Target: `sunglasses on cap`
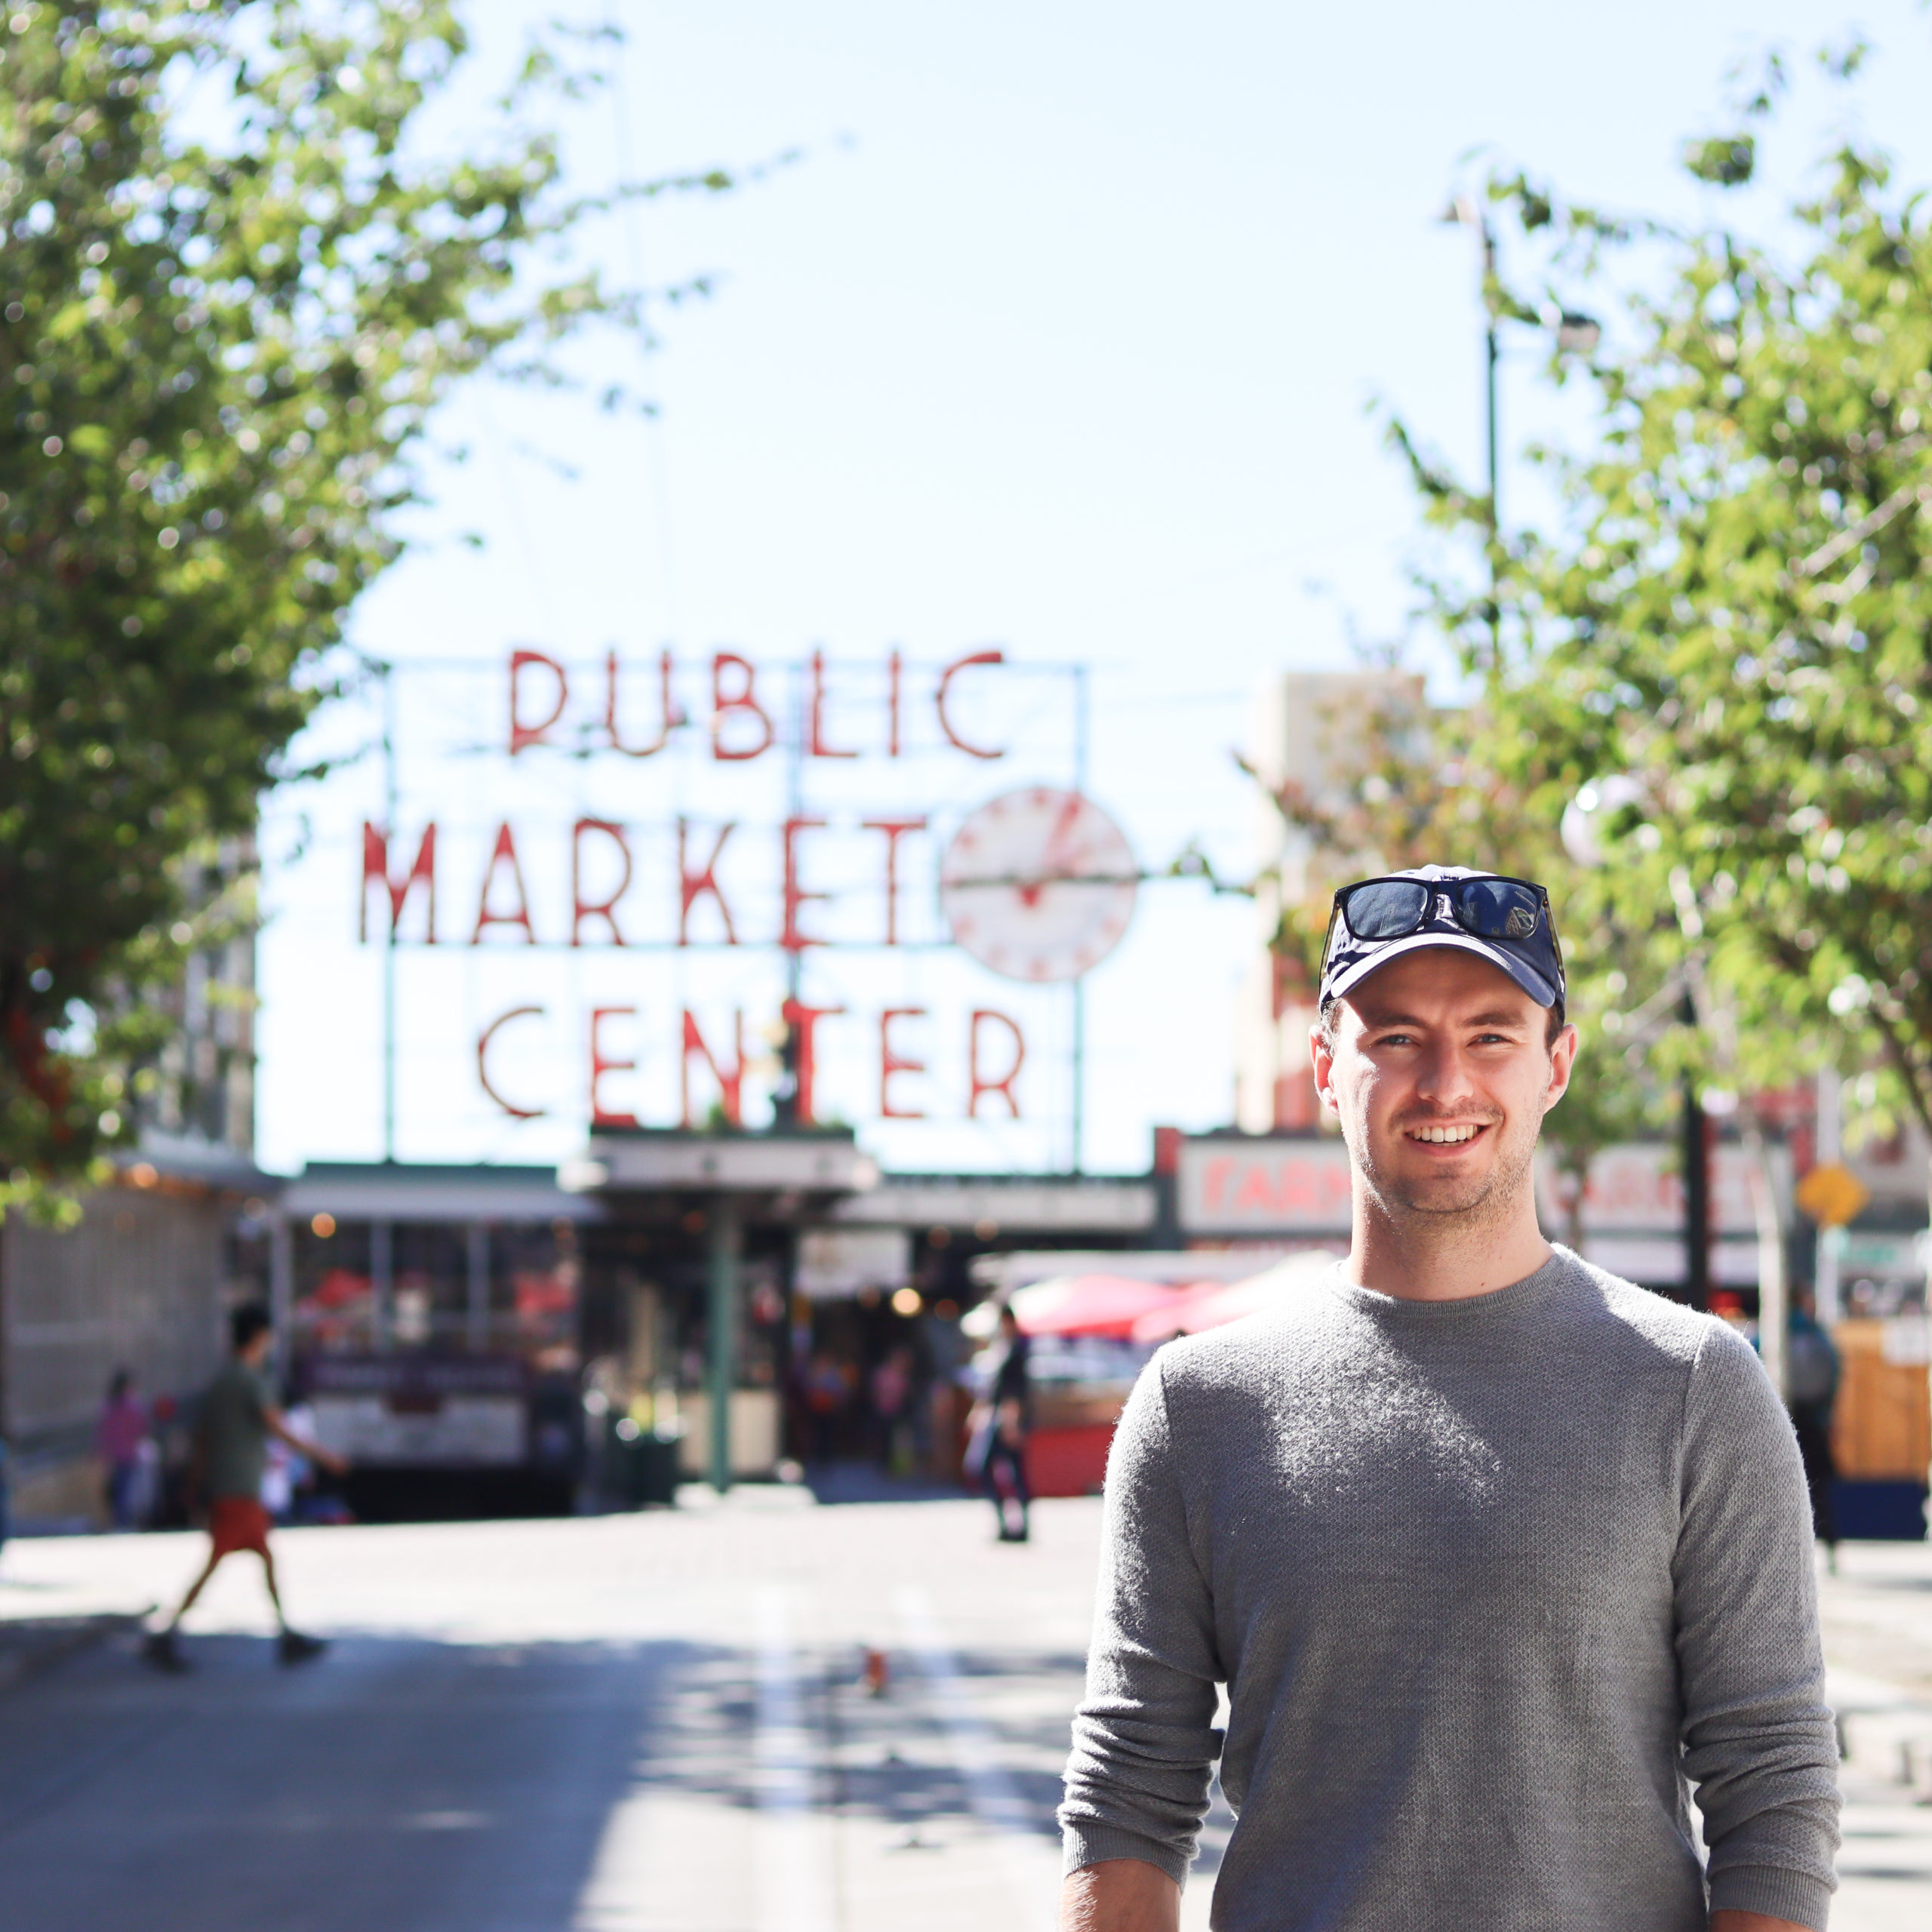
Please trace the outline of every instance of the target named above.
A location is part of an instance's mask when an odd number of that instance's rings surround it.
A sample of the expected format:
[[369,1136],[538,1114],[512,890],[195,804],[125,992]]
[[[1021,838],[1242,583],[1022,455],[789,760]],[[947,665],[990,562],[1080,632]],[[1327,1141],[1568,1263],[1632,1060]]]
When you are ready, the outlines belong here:
[[1324,950],[1324,958],[1334,952],[1337,924],[1358,942],[1380,943],[1411,936],[1427,927],[1439,903],[1445,901],[1452,918],[1463,930],[1478,938],[1521,943],[1534,940],[1541,931],[1554,946],[1555,934],[1548,891],[1534,882],[1507,877],[1484,875],[1466,878],[1424,879],[1407,876],[1386,876],[1358,881],[1337,890]]

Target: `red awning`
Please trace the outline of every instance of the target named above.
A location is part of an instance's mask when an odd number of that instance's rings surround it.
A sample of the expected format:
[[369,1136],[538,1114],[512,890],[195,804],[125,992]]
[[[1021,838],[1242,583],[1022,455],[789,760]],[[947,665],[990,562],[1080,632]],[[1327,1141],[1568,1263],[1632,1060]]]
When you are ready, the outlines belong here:
[[1331,1265],[1336,1257],[1325,1251],[1293,1255],[1256,1276],[1232,1284],[1203,1284],[1165,1308],[1151,1308],[1136,1321],[1129,1333],[1135,1341],[1157,1343],[1222,1326],[1279,1306],[1284,1296],[1305,1285]]
[[1012,1295],[1011,1303],[1023,1332],[1029,1335],[1129,1337],[1140,1318],[1157,1315],[1184,1299],[1186,1292],[1161,1283],[1099,1274],[1049,1278],[1032,1284]]

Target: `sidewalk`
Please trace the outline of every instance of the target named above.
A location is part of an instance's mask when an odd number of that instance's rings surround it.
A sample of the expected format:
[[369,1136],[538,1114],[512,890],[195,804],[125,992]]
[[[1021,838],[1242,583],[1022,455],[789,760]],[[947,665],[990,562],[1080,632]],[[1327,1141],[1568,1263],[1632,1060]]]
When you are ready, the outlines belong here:
[[1834,1932],[1924,1932],[1932,1923],[1932,1545],[1849,1544],[1841,1549],[1838,1574],[1821,1579],[1821,1601],[1831,1696],[1845,1754],[1841,1780],[1846,1801]]

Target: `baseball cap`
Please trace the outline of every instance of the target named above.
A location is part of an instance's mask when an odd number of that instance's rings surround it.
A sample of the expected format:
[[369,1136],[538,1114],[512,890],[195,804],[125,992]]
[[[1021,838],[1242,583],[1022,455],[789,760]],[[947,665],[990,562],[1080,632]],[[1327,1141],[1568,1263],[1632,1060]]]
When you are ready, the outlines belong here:
[[1352,883],[1337,891],[1324,954],[1318,998],[1323,1010],[1380,968],[1402,954],[1426,948],[1446,948],[1471,952],[1500,967],[1537,1004],[1548,1008],[1567,1004],[1567,986],[1547,891],[1534,882],[1470,869],[1430,865]]

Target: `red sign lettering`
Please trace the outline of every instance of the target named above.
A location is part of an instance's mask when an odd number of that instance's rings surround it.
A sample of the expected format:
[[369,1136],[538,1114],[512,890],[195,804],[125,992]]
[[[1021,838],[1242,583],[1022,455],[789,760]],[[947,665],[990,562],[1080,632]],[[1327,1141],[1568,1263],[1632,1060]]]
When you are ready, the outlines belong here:
[[817,758],[854,759],[860,755],[855,749],[834,749],[824,741],[823,713],[825,699],[823,653],[815,650],[810,661],[809,755]]
[[[1024,1063],[1025,1053],[1024,1038],[1018,1025],[1005,1014],[993,1010],[975,1009],[971,1016],[969,1036],[969,1072],[970,1093],[967,1112],[968,1118],[976,1118],[982,1097],[998,1094],[1007,1102],[1011,1118],[1019,1119],[1021,1110],[1012,1088]],[[982,1071],[980,1029],[988,1022],[1004,1028],[1011,1039],[1011,1062],[1004,1074],[996,1078],[989,1078]]]
[[589,1026],[589,1109],[593,1128],[635,1128],[639,1123],[633,1113],[607,1110],[602,1104],[600,1091],[601,1078],[608,1072],[635,1070],[635,1060],[608,1057],[602,1051],[601,1036],[601,1023],[608,1017],[636,1015],[635,1006],[598,1007],[591,1012]]
[[489,1023],[478,1036],[476,1049],[478,1078],[484,1092],[502,1110],[513,1118],[522,1120],[543,1117],[545,1109],[520,1107],[504,1097],[493,1083],[488,1068],[488,1052],[497,1033],[512,1020],[526,1016],[541,1016],[546,1009],[539,1005],[525,1005],[510,1009]]
[[1003,664],[1003,651],[995,650],[968,655],[946,666],[942,672],[935,694],[936,712],[941,731],[949,744],[973,757],[988,761],[1005,756],[1004,749],[977,746],[961,737],[951,722],[948,706],[950,689],[955,678],[968,667]]
[[[601,918],[606,922],[612,944],[622,947],[626,943],[614,916],[614,906],[631,884],[632,860],[623,826],[611,822],[586,818],[578,820],[573,828],[571,851],[573,912],[571,943],[574,947],[582,945],[581,924],[586,917]],[[583,897],[581,840],[586,830],[608,835],[614,842],[622,860],[623,872],[620,881],[604,900],[596,901],[587,900]]]
[[688,1129],[694,1125],[690,1081],[691,1064],[694,1055],[701,1057],[720,1091],[721,1109],[728,1122],[734,1128],[742,1125],[742,1087],[745,1069],[742,1013],[734,1010],[733,1018],[734,1062],[728,1072],[706,1046],[694,1015],[687,1008],[683,1011],[680,1079],[682,1124]]
[[[478,912],[470,944],[479,945],[487,926],[504,924],[520,926],[528,944],[537,943],[528,911],[527,897],[509,823],[500,824],[479,894]],[[515,909],[505,912],[491,912],[489,903],[491,889],[499,866],[507,863],[517,896]]]
[[879,1109],[881,1117],[895,1118],[925,1118],[923,1109],[896,1107],[892,1103],[889,1082],[895,1074],[924,1073],[927,1069],[924,1062],[900,1056],[895,1052],[891,1038],[892,1023],[896,1020],[926,1017],[928,1009],[922,1008],[887,1008],[881,1013],[879,1026],[881,1066],[879,1089]]
[[[755,668],[747,659],[735,653],[720,652],[714,655],[712,670],[713,711],[711,739],[714,759],[721,761],[743,761],[755,759],[771,746],[776,735],[772,720],[755,699]],[[734,713],[755,718],[759,734],[756,743],[728,748],[724,742],[726,719]],[[726,672],[728,667],[740,674],[736,691],[726,690]]]
[[672,733],[689,721],[675,704],[672,694],[672,655],[668,648],[660,654],[660,727],[656,737],[648,744],[632,747],[622,743],[619,726],[619,661],[614,648],[607,654],[607,694],[605,724],[611,749],[631,758],[644,758],[653,756],[667,746]]
[[783,1023],[796,1041],[795,1065],[797,1082],[795,1113],[798,1124],[815,1124],[814,1101],[817,1023],[823,1019],[844,1014],[843,1007],[817,1008],[786,998],[781,1009]]
[[888,946],[897,946],[897,912],[898,888],[897,854],[899,838],[906,833],[924,829],[928,821],[923,818],[899,820],[868,820],[863,822],[865,829],[881,831],[886,837],[884,869],[885,907],[885,943]]
[[[561,718],[568,700],[568,685],[566,669],[559,661],[541,652],[519,649],[511,654],[509,675],[509,753],[513,758],[526,748],[546,741],[546,734]],[[549,712],[540,721],[533,722],[524,718],[521,702],[522,673],[534,664],[543,666],[556,679],[555,700]]]
[[714,901],[722,922],[727,943],[735,945],[738,943],[730,909],[716,879],[715,869],[725,843],[735,826],[735,821],[721,825],[710,854],[700,871],[694,874],[690,869],[687,857],[688,821],[681,817],[678,821],[678,840],[680,880],[679,946],[689,945],[688,924],[692,907],[700,897],[708,894]]
[[798,925],[798,913],[804,903],[825,900],[826,894],[804,890],[799,884],[797,841],[800,835],[809,829],[824,828],[826,820],[814,817],[788,818],[783,828],[783,918],[780,945],[786,950],[797,952],[825,942],[803,933]]
[[395,935],[407,897],[419,883],[424,887],[426,900],[426,941],[436,943],[435,864],[436,826],[433,820],[426,825],[414,862],[407,876],[399,883],[391,876],[389,868],[389,832],[364,821],[362,880],[358,922],[358,941],[368,940],[368,897],[371,881],[379,881],[388,894],[391,913],[390,934]]

